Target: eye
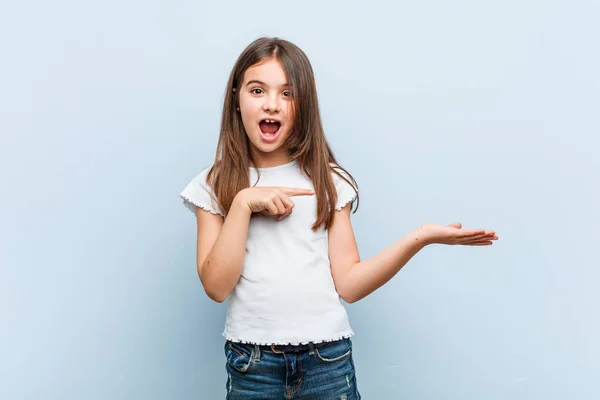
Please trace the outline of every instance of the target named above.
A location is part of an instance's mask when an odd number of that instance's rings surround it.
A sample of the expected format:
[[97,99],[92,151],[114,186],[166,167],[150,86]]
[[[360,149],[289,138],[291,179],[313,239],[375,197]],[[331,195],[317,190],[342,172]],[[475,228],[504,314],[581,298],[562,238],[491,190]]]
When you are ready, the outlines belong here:
[[255,88],[250,91],[253,94],[261,94],[263,93],[262,89],[258,88]]
[[293,92],[291,91],[284,91],[283,93],[284,97],[291,97],[289,98],[293,97]]

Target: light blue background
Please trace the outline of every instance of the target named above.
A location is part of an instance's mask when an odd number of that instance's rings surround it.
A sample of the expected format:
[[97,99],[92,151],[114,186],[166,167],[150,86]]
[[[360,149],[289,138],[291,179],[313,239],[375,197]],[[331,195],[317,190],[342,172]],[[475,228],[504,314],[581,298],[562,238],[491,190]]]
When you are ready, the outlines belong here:
[[501,238],[494,246],[482,248],[437,246],[424,249],[388,285],[348,309],[357,335],[354,340],[359,387],[365,399],[600,399],[599,245],[600,207],[598,14],[598,1],[536,1],[306,2],[101,1],[3,1],[0,6],[0,165],[2,188],[0,215],[0,399],[223,399],[225,376],[221,335],[225,305],[212,303],[204,294],[195,271],[195,219],[181,204],[177,193],[213,159],[227,74],[241,50],[260,35],[279,35],[303,47],[314,65],[326,132],[340,162],[353,173],[361,188],[361,207],[353,219],[362,258],[368,258],[423,222],[449,223],[460,220],[467,228],[495,229]]

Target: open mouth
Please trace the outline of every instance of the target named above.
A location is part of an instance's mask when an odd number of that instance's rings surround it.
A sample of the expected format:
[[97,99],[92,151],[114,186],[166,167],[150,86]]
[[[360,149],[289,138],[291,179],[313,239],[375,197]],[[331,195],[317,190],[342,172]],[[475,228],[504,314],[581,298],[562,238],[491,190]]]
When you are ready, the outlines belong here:
[[262,119],[259,124],[259,128],[261,132],[261,135],[264,141],[271,142],[275,141],[279,135],[281,127],[281,123],[279,121],[272,119]]

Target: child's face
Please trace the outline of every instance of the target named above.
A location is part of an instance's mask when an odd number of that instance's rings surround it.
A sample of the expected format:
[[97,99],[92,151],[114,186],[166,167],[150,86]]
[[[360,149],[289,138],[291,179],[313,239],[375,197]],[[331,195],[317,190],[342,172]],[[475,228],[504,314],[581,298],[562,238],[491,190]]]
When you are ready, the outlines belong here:
[[243,124],[256,156],[260,157],[278,158],[272,161],[287,161],[287,156],[282,147],[289,135],[292,127],[294,118],[293,95],[292,89],[288,84],[284,70],[277,59],[270,59],[262,63],[251,67],[245,71],[244,78],[239,95],[239,106]]

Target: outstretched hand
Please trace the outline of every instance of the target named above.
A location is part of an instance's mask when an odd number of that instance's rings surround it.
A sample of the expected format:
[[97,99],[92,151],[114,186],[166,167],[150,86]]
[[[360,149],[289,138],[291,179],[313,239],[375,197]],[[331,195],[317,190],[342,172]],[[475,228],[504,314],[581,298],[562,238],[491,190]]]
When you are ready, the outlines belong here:
[[481,229],[462,230],[462,223],[455,223],[448,225],[441,225],[429,223],[425,223],[420,228],[420,232],[423,236],[424,240],[429,244],[463,245],[476,246],[483,246],[492,245],[494,240],[499,240],[494,231]]

